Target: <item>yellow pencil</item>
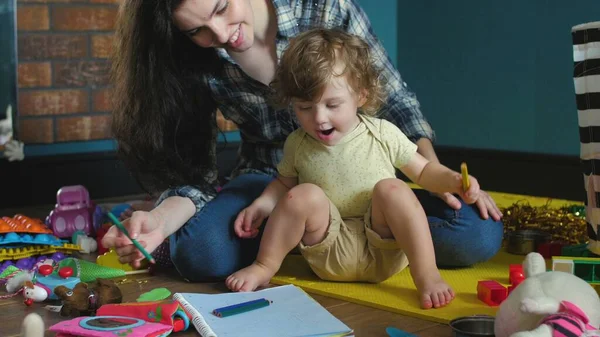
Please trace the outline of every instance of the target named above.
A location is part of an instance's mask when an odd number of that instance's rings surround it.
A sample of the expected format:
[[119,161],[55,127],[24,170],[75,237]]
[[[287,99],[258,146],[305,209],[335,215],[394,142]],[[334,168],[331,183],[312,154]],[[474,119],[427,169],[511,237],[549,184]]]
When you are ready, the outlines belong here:
[[465,191],[469,189],[470,185],[468,172],[467,165],[464,161],[461,165],[461,170],[463,186],[463,190]]

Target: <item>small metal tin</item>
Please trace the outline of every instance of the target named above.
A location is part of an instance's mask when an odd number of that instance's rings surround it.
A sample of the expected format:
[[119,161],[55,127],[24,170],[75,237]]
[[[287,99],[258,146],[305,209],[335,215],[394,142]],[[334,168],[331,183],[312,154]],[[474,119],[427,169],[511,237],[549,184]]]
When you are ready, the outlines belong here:
[[525,255],[537,251],[537,248],[540,244],[551,241],[551,234],[544,232],[536,230],[517,230],[507,234],[507,252],[512,253],[510,254]]
[[453,337],[491,337],[495,336],[494,331],[494,317],[486,315],[476,315],[472,316],[469,316],[457,318],[450,322],[450,326],[453,330]]

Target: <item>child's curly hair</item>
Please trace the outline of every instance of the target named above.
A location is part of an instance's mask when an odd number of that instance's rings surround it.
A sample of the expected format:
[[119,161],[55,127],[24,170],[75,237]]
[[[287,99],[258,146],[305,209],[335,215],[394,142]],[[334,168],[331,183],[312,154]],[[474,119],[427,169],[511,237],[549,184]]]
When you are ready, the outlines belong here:
[[[307,31],[299,35],[292,40],[283,55],[271,86],[274,90],[274,103],[284,107],[289,105],[292,98],[310,101],[317,100],[323,92],[324,88],[332,76],[338,76],[345,75],[353,91],[357,93],[365,90],[367,94],[367,101],[360,109],[363,113],[374,116],[385,99],[385,91],[380,71],[373,62],[369,46],[362,38],[337,29],[327,29],[319,28]],[[341,62],[344,66],[343,73],[333,73],[336,62]]]

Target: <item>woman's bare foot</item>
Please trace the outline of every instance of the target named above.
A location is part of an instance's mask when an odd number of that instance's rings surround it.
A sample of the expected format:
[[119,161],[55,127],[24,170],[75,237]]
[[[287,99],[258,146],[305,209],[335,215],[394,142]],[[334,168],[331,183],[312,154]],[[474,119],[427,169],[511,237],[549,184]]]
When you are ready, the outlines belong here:
[[444,281],[439,273],[436,269],[435,273],[426,277],[422,277],[418,281],[415,277],[415,283],[420,296],[421,306],[424,309],[438,308],[446,306],[454,299],[455,295],[451,287]]
[[228,288],[233,291],[239,291],[243,292],[252,291],[261,286],[266,286],[274,275],[276,271],[271,270],[266,266],[255,261],[253,264],[230,275],[225,282]]

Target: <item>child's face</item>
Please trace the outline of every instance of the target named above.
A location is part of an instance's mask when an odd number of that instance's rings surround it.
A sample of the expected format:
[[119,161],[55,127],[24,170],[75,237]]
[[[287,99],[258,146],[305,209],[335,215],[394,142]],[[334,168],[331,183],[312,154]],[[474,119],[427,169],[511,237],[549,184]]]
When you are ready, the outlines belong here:
[[293,106],[298,119],[303,130],[311,136],[326,145],[332,146],[336,144],[347,134],[354,130],[359,123],[357,111],[365,102],[364,96],[354,92],[344,76],[337,77],[332,77],[331,81],[325,86],[322,96],[316,102],[293,100]]

